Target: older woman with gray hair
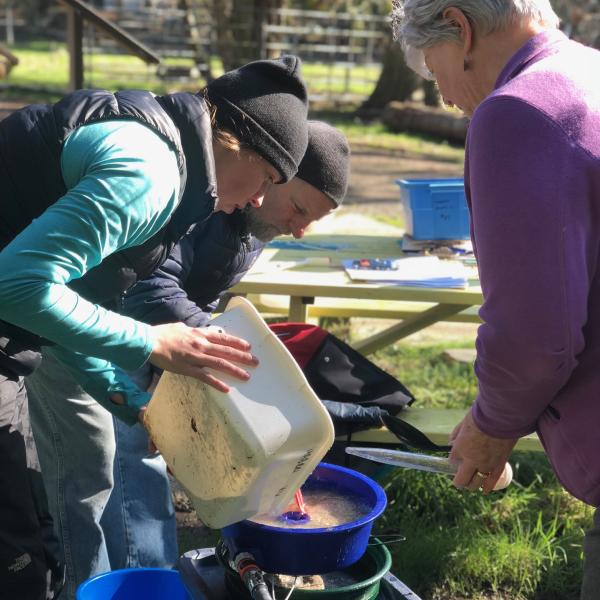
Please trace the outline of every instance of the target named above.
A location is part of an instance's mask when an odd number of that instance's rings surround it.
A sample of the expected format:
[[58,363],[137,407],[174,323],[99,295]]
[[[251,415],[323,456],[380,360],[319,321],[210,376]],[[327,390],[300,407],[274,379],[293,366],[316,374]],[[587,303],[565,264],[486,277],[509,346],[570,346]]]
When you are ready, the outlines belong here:
[[[471,117],[466,148],[465,184],[472,222],[472,238],[477,257],[484,299],[480,314],[484,323],[478,330],[476,370],[480,391],[472,408],[453,433],[452,458],[462,461],[454,485],[489,492],[498,478],[518,437],[537,431],[560,482],[572,495],[597,508],[600,504],[600,52],[571,41],[558,30],[558,18],[547,0],[396,0],[393,13],[395,35],[403,45],[408,64],[423,76],[435,78],[445,103],[459,108]],[[598,598],[600,583],[600,510],[596,510],[595,527],[586,534],[583,599]]]

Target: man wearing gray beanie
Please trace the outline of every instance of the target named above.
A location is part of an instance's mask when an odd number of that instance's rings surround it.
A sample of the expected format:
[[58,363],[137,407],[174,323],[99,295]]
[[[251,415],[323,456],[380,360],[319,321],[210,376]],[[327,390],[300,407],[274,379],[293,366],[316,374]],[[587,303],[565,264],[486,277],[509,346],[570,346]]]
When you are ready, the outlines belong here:
[[322,121],[308,121],[309,142],[297,174],[297,176],[310,184],[328,196],[336,206],[340,205],[346,195],[348,183],[350,151],[346,137],[338,130]]
[[308,121],[309,138],[308,147],[300,165],[296,177],[285,185],[275,186],[265,195],[262,206],[258,209],[249,204],[245,210],[247,231],[261,242],[267,242],[279,235],[292,235],[297,238],[301,238],[310,222],[317,220],[341,204],[346,194],[348,185],[350,150],[346,139],[340,131],[321,121]]
[[261,60],[252,62],[226,73],[209,84],[202,93],[207,101],[215,110],[215,117],[218,127],[229,132],[245,147],[252,149],[277,169],[281,177],[277,183],[287,182],[295,175],[308,143],[308,136],[306,122],[308,107],[307,90],[301,75],[301,61],[297,56],[287,55],[275,60]]
[[182,321],[191,326],[202,326],[208,321],[221,296],[244,276],[261,253],[267,242],[279,235],[291,235],[300,239],[310,223],[322,218],[341,204],[347,191],[350,168],[350,148],[344,135],[334,127],[319,121],[309,121],[307,125],[309,138],[307,151],[299,166],[298,174],[286,184],[270,186],[260,208],[249,206],[232,214],[215,214],[204,224],[199,225],[181,240],[166,262],[150,277],[136,284],[122,300],[122,313],[146,322],[159,323]]

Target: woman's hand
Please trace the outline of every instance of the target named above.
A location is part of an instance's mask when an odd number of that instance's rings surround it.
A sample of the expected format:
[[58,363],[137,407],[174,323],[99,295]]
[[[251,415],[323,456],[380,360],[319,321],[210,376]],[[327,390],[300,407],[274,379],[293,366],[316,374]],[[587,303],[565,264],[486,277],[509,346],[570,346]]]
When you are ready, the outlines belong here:
[[215,327],[193,328],[180,323],[154,326],[155,344],[149,360],[155,366],[172,372],[194,377],[223,392],[229,392],[229,386],[207,371],[206,367],[234,376],[244,381],[249,379],[250,373],[233,363],[238,363],[254,367],[259,362],[250,352],[250,344],[244,340],[227,334]]
[[470,410],[461,423],[459,423],[450,436],[450,442],[452,449],[449,457],[451,461],[460,462],[458,469],[453,481],[455,486],[473,491],[481,489],[485,495],[492,491],[496,483],[504,471],[505,465],[517,439],[504,439],[491,437],[480,430],[475,423]]

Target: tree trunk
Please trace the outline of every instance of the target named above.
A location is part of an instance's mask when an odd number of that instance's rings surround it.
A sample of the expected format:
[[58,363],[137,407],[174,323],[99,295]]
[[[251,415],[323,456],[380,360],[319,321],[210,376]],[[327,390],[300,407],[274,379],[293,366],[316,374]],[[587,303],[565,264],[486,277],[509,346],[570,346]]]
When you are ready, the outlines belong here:
[[269,11],[284,6],[285,0],[213,0],[213,20],[215,24],[217,43],[217,51],[223,63],[224,70],[228,71],[249,62],[263,57],[262,38],[262,25],[270,18]]
[[382,109],[391,101],[404,101],[409,99],[418,86],[418,77],[406,64],[400,44],[394,42],[390,42],[385,52],[381,74],[374,90],[369,98],[365,101],[361,107],[361,111],[365,110],[370,111],[374,109]]
[[422,86],[424,94],[424,102],[426,106],[436,107],[440,106],[440,96],[438,91],[437,86],[434,81],[428,80],[423,80]]
[[460,144],[465,142],[468,123],[467,119],[457,112],[406,102],[391,102],[385,109],[382,116],[383,123],[393,132],[413,132],[426,134]]

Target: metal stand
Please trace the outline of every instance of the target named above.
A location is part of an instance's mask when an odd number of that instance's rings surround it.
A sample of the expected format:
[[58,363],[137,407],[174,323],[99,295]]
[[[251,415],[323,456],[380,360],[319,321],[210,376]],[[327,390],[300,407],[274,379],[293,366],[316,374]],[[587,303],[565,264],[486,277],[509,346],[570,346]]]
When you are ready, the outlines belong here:
[[[225,584],[225,571],[216,559],[214,547],[189,551],[181,556],[177,565],[181,577],[193,600],[241,600],[243,596],[232,597]],[[377,600],[422,600],[396,577],[389,572],[382,578],[380,593]]]

